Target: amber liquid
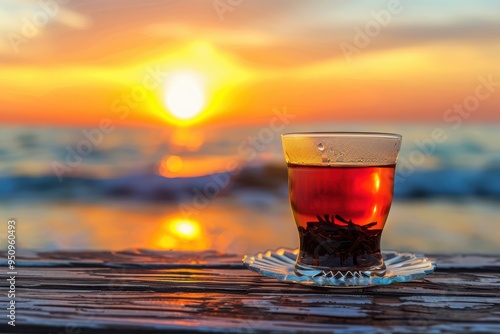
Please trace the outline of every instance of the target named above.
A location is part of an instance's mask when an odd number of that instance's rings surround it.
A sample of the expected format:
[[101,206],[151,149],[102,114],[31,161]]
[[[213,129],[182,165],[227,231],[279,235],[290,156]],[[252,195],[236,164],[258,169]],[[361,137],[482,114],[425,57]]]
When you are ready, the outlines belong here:
[[342,272],[353,271],[367,271],[380,276],[386,272],[380,249],[381,235],[392,203],[395,165],[379,166],[351,166],[345,167],[289,165],[289,189],[292,211],[299,231],[300,243],[300,250],[296,266],[299,264],[320,269],[337,270]]

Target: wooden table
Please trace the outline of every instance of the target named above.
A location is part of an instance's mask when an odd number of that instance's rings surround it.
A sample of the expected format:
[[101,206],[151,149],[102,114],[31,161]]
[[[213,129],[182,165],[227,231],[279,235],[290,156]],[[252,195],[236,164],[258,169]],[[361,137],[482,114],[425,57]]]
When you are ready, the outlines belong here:
[[[2,280],[0,333],[116,333],[213,332],[240,333],[266,332],[363,333],[468,333],[473,332],[500,333],[500,256],[476,255],[430,255],[437,263],[437,271],[424,280],[363,289],[329,290],[282,283],[261,276],[244,268],[241,263],[241,256],[219,254],[213,251],[199,252],[163,252],[147,250],[130,250],[118,252],[32,252],[19,255],[16,279],[16,327],[8,326],[5,306],[8,302],[6,279]],[[4,259],[3,274],[6,267]]]

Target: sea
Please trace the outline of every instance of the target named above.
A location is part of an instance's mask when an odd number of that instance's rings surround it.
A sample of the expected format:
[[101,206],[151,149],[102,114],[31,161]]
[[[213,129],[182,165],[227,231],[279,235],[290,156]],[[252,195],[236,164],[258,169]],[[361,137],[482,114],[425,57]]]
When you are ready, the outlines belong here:
[[342,123],[291,124],[281,128],[270,123],[251,125],[232,124],[178,128],[151,127],[101,128],[0,126],[0,228],[0,247],[7,247],[7,221],[15,218],[17,247],[21,249],[52,250],[117,250],[138,248],[184,250],[214,249],[221,252],[247,254],[282,247],[298,247],[298,237],[288,201],[287,172],[281,146],[281,134],[285,132],[308,131],[372,131],[398,133],[404,136],[397,166],[393,203],[382,239],[383,248],[424,253],[446,252],[461,253],[500,253],[500,124],[455,124],[455,128],[441,124],[377,123],[364,124]]

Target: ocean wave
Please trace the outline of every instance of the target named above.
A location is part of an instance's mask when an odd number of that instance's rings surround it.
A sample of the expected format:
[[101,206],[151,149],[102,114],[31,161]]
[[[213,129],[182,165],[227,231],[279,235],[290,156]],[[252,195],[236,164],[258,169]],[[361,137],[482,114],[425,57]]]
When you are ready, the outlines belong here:
[[489,168],[487,169],[477,169],[473,170],[455,169],[425,170],[418,170],[407,176],[398,173],[396,176],[395,187],[395,198],[415,198],[438,197],[495,197],[500,198],[500,168]]
[[[281,166],[267,166],[247,167],[236,173],[222,173],[190,178],[166,178],[157,174],[139,173],[104,179],[81,177],[66,177],[60,182],[56,175],[0,177],[0,196],[1,200],[10,199],[71,200],[128,199],[140,201],[178,201],[192,200],[196,196],[210,199],[219,196],[238,196],[243,197],[258,193],[278,197],[286,197],[287,189],[287,170]],[[407,176],[397,172],[394,192],[395,198],[406,199],[441,197],[461,198],[472,197],[500,199],[500,167],[493,167],[488,169],[476,170],[452,169],[416,170]]]

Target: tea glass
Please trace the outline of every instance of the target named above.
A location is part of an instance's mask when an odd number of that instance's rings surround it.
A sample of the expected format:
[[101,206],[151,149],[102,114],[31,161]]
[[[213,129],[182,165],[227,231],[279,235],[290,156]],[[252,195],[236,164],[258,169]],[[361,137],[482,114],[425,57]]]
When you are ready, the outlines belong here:
[[324,271],[333,275],[384,276],[386,272],[380,246],[382,233],[390,210],[393,194],[395,168],[402,139],[401,135],[389,133],[365,132],[332,132],[316,133],[283,133],[282,140],[284,153],[288,168],[289,197],[292,211],[299,235],[299,251],[295,265],[295,272],[299,275],[316,270]]

